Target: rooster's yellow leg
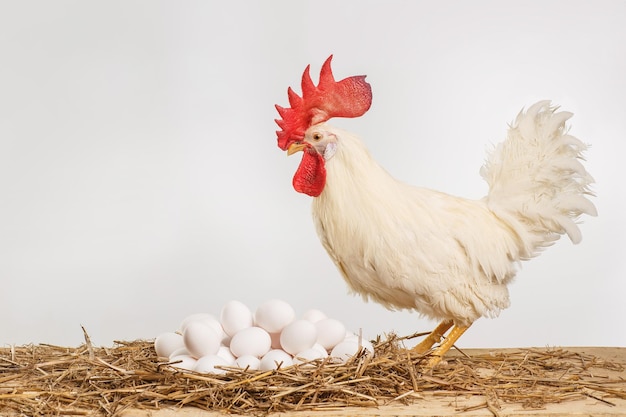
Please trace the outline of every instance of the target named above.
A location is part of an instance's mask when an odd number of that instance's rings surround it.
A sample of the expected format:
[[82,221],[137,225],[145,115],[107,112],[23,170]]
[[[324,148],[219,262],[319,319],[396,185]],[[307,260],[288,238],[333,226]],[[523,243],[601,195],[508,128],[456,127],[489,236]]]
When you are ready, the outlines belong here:
[[449,320],[441,322],[435,329],[418,344],[411,350],[420,354],[427,352],[434,344],[439,342],[444,335],[447,330],[453,325],[453,321]]
[[450,332],[446,337],[443,342],[432,351],[431,355],[432,355],[427,364],[428,367],[432,367],[436,366],[459,338],[469,327],[469,326],[464,327],[455,325]]

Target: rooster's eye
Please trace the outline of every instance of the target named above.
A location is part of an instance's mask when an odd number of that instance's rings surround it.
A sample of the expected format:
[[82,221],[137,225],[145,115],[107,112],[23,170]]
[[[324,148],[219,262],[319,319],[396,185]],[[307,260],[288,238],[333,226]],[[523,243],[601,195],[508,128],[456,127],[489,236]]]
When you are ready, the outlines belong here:
[[312,140],[318,141],[322,139],[323,137],[324,136],[320,133],[314,133],[312,137],[314,139]]

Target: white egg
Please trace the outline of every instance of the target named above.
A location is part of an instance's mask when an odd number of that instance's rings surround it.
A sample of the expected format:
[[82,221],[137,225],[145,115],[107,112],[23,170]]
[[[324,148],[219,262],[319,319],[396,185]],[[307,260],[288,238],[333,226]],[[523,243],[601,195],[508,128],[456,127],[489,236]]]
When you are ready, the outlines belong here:
[[324,350],[323,354],[319,349],[313,348],[313,347],[300,352],[294,355],[293,362],[294,364],[298,364],[311,361],[318,359],[325,359],[328,355]]
[[340,361],[344,363],[362,350],[360,349],[365,349],[368,353],[368,355],[372,355],[374,353],[374,349],[370,341],[363,341],[360,347],[358,342],[353,340],[344,340],[336,345],[332,350],[329,356],[334,359],[338,359]]
[[212,354],[216,354],[219,348],[221,339],[220,337],[214,329],[203,323],[198,321],[194,321],[188,324],[183,334],[183,338],[185,346],[189,352],[193,357],[198,358]]
[[375,352],[373,344],[368,340],[362,340],[361,343],[362,348],[365,348],[370,354],[374,354]]
[[346,337],[345,336],[344,341],[352,341],[358,344],[362,347],[366,349],[370,354],[374,354],[374,348],[371,342],[363,337],[358,335],[351,332],[347,332]]
[[210,314],[204,313],[195,313],[185,317],[181,322],[179,326],[179,331],[182,333],[185,329],[188,324],[193,321],[201,321],[204,319],[209,318],[212,316]]
[[320,344],[316,342],[312,347],[312,349],[315,349],[321,353],[319,354],[322,354],[327,356],[329,351]]
[[346,333],[346,328],[340,321],[330,318],[325,318],[315,323],[317,330],[317,342],[327,350],[332,350],[335,345],[344,340]]
[[223,328],[220,322],[216,317],[212,316],[211,316],[202,321],[206,324],[213,328],[222,338],[227,336],[223,329]]
[[196,359],[188,355],[177,355],[170,358],[171,365],[172,367],[184,370],[189,370],[189,371],[193,370],[196,362]]
[[187,349],[187,348],[183,346],[183,347],[180,348],[171,353],[168,358],[171,362],[171,358],[177,356],[184,355],[191,356],[191,355]]
[[260,370],[265,371],[281,368],[282,369],[293,365],[293,361],[292,356],[280,349],[273,349],[266,353],[263,357],[260,362]]
[[244,303],[234,300],[232,300],[224,305],[221,311],[220,320],[222,327],[227,335],[233,337],[238,331],[253,326],[253,316],[251,311]]
[[225,346],[220,346],[216,355],[226,360],[229,365],[233,365],[235,362],[235,357],[232,353],[229,347]]
[[179,327],[181,333],[184,333],[187,325],[193,321],[200,321],[212,328],[219,334],[225,333],[219,321],[214,315],[205,313],[195,313],[197,314],[192,314],[184,318]]
[[230,366],[225,359],[217,355],[207,355],[197,360],[194,366],[193,370],[200,373],[226,374],[227,370],[218,368],[216,367],[223,366]]
[[260,359],[255,356],[249,355],[243,355],[235,360],[235,365],[241,369],[258,370],[260,367]]
[[280,342],[283,350],[292,355],[310,348],[316,343],[317,337],[317,332],[315,324],[307,320],[296,320],[289,324],[281,331]]
[[302,320],[303,319],[310,321],[314,323],[323,319],[327,318],[326,314],[321,311],[317,309],[309,309],[311,310],[307,310],[302,316]]
[[244,329],[236,333],[232,338],[230,344],[230,350],[235,357],[250,355],[260,357],[266,354],[271,349],[271,338],[268,332],[259,327],[253,326]]
[[347,362],[351,358],[359,351],[359,346],[357,342],[348,340],[349,341],[343,341],[337,344],[332,350],[330,354],[330,358],[336,359],[343,363]]
[[348,332],[348,330],[345,335],[344,340],[348,340],[357,341],[358,343],[359,337],[360,336],[352,332]]
[[256,325],[264,329],[270,333],[275,333],[280,332],[283,328],[294,320],[295,316],[295,311],[291,305],[284,301],[276,299],[272,299],[265,302],[258,307],[255,313],[255,321]]
[[180,348],[184,347],[184,343],[182,335],[177,333],[171,332],[163,333],[156,337],[154,344],[155,350],[158,357],[168,358],[173,352]]
[[223,329],[218,319],[214,316],[210,314],[204,313],[196,313],[188,316],[182,321],[179,327],[180,334],[183,334],[187,326],[192,322],[201,322],[207,325],[215,330],[221,338],[225,336]]

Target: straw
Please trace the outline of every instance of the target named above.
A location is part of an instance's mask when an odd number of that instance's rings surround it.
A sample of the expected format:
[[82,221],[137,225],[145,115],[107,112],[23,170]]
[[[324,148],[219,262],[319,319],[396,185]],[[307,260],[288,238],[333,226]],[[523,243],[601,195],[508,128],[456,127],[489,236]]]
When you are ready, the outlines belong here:
[[445,363],[432,369],[425,367],[429,355],[418,355],[405,348],[403,343],[416,335],[401,338],[392,334],[372,341],[376,352],[373,356],[363,351],[346,363],[334,363],[329,360],[319,360],[272,371],[252,371],[229,367],[224,375],[204,374],[176,369],[163,358],[157,358],[152,340],[118,341],[111,347],[93,347],[85,331],[85,344],[75,348],[55,346],[46,344],[18,346],[0,349],[0,409],[20,415],[38,416],[61,415],[93,415],[116,416],[128,408],[156,410],[161,408],[191,406],[206,410],[261,416],[277,412],[329,410],[347,407],[376,407],[395,404],[407,405],[422,400],[423,394],[429,393],[438,397],[484,396],[485,402],[470,409],[485,408],[496,416],[502,403],[515,403],[526,408],[544,408],[547,404],[592,398],[611,408],[615,398],[626,399],[624,376],[615,376],[615,372],[624,372],[624,364],[558,348],[510,350],[477,355],[448,355]]

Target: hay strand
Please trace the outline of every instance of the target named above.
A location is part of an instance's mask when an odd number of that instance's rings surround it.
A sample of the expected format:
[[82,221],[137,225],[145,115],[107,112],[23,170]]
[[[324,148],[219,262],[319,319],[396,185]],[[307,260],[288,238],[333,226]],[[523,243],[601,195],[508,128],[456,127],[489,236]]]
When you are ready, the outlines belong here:
[[0,409],[20,415],[44,416],[53,415],[94,415],[115,416],[129,408],[154,410],[169,406],[192,406],[207,410],[250,415],[265,415],[276,412],[330,410],[346,407],[374,407],[392,404],[409,404],[422,399],[424,393],[450,397],[479,395],[487,398],[484,403],[469,408],[484,408],[497,416],[500,403],[515,403],[527,408],[542,408],[547,404],[587,398],[592,398],[609,407],[616,405],[612,398],[626,399],[625,379],[614,374],[624,371],[624,364],[601,359],[594,356],[560,349],[522,349],[500,353],[473,355],[456,355],[447,359],[448,363],[431,370],[423,366],[427,357],[403,349],[403,339],[391,334],[384,340],[374,341],[375,355],[359,354],[343,365],[325,360],[318,360],[275,371],[251,371],[228,367],[225,375],[202,374],[178,370],[156,357],[152,341],[116,342],[112,348],[94,348],[84,328],[85,344],[75,348],[46,345],[13,346],[0,349]]

